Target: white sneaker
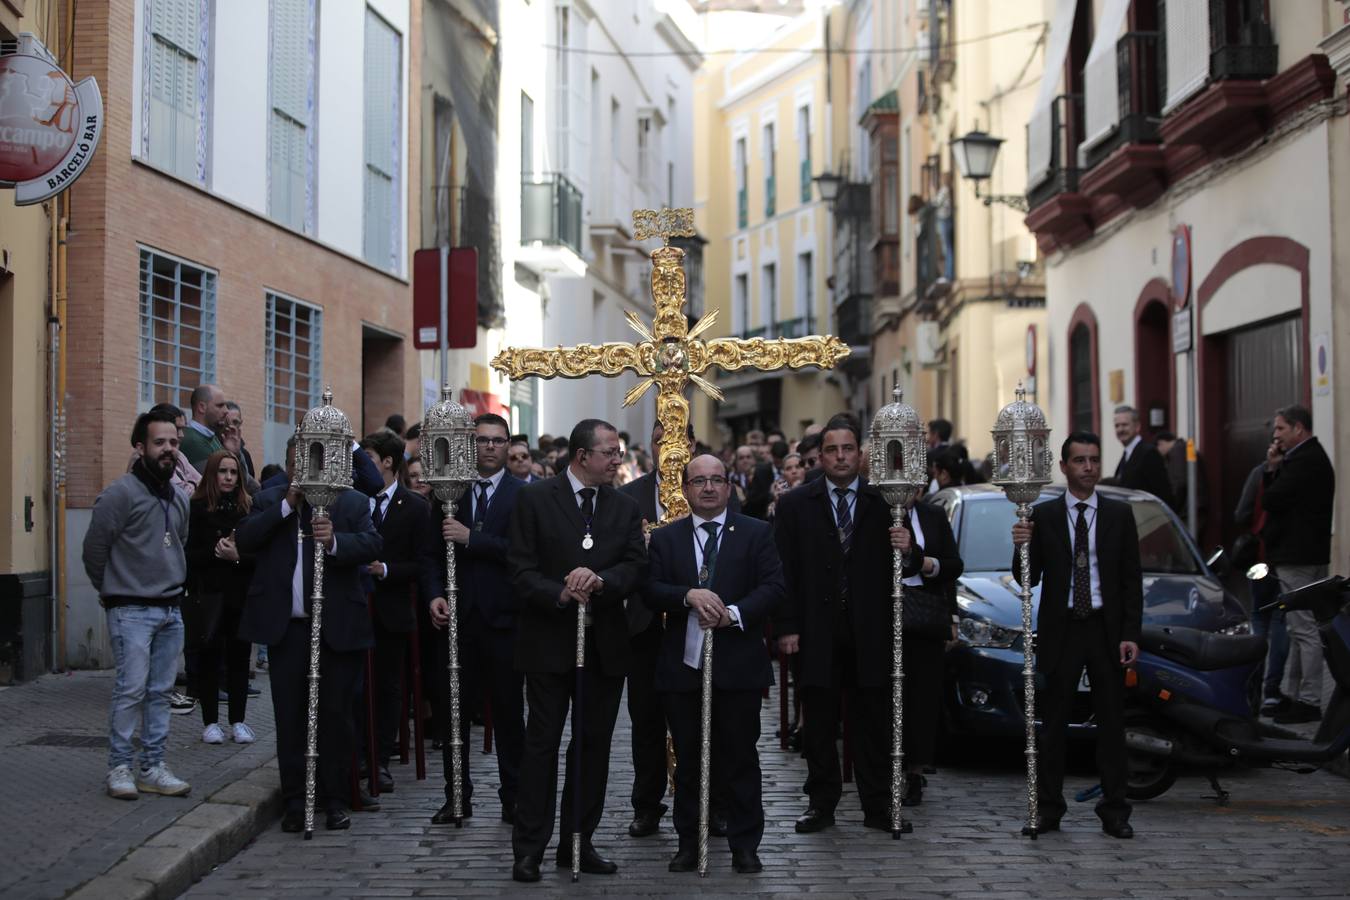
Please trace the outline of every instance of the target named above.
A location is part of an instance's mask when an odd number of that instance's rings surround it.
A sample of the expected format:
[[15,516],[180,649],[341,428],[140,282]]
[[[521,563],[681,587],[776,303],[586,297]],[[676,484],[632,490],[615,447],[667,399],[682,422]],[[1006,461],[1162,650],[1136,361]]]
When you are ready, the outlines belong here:
[[131,768],[126,765],[119,765],[109,771],[107,777],[107,792],[110,797],[123,800],[138,800],[138,793],[136,784],[133,778]]
[[141,791],[169,796],[186,796],[190,790],[190,784],[174,776],[164,763],[160,763],[148,769],[142,769],[136,780],[136,787]]
[[225,739],[225,734],[221,727],[215,722],[205,727],[202,736],[202,741],[208,744],[223,744]]
[[237,722],[232,724],[232,738],[235,743],[246,744],[255,742],[256,737],[252,729],[245,722]]

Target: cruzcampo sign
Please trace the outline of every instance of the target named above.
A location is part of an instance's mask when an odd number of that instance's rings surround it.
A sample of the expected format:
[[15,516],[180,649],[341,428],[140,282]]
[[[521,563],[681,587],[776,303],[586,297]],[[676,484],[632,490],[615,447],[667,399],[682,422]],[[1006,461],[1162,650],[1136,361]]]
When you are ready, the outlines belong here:
[[91,76],[75,84],[58,66],[55,59],[33,34],[21,33],[16,52],[0,57],[0,187],[13,187],[15,205],[28,205],[42,202],[70,187],[89,165],[101,136],[104,116],[102,99],[96,80]]

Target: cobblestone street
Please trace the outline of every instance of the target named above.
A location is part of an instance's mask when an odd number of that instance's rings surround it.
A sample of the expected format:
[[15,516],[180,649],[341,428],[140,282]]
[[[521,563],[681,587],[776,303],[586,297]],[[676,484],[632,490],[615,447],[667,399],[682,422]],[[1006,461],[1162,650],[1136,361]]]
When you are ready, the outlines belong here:
[[[776,749],[776,700],[765,705],[761,747],[768,821],[761,854],[767,870],[760,876],[732,874],[724,843],[713,841],[709,879],[666,872],[677,842],[667,816],[660,836],[637,840],[628,837],[630,773],[626,713],[619,716],[606,813],[594,843],[621,866],[616,876],[585,876],[573,887],[566,872],[554,869],[550,847],[540,885],[517,885],[510,880],[509,827],[498,820],[495,762],[481,750],[481,731],[474,729],[475,815],[463,831],[428,823],[443,798],[438,754],[431,756],[428,781],[415,782],[412,765],[393,767],[397,792],[382,796],[383,811],[355,816],[352,831],[318,832],[311,844],[274,826],[191,889],[191,898],[258,896],[319,897],[479,896],[559,893],[624,896],[788,894],[895,897],[1036,897],[1344,896],[1350,879],[1350,781],[1327,773],[1254,772],[1222,779],[1234,798],[1227,809],[1214,804],[1204,779],[1187,775],[1164,797],[1135,807],[1136,839],[1124,843],[1102,835],[1089,804],[1076,805],[1064,820],[1065,831],[1033,842],[1020,837],[1023,785],[1018,748],[1010,744],[981,745],[997,757],[980,763],[967,748],[958,764],[931,776],[923,805],[910,812],[916,830],[899,842],[863,828],[855,794],[847,784],[836,827],[815,835],[797,835],[791,826],[803,808],[804,761]],[[1082,768],[1067,780],[1070,795],[1095,783]]]

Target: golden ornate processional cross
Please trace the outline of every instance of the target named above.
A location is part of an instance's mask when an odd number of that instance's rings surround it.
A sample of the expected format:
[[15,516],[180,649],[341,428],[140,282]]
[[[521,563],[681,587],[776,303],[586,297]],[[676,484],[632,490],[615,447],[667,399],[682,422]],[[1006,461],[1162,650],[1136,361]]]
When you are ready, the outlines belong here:
[[658,385],[657,416],[665,434],[660,455],[660,499],[665,512],[661,524],[686,515],[690,510],[681,490],[682,472],[690,457],[686,441],[679,438],[686,432],[690,408],[683,391],[690,380],[715,400],[724,400],[723,393],[702,375],[713,365],[729,372],[749,367],[765,371],[812,366],[830,369],[851,352],[836,336],[766,339],[716,338],[705,341],[697,338],[716,322],[717,310],[707,311],[691,329],[685,314],[686,282],[682,263],[684,251],[669,244],[670,237],[695,235],[692,208],[634,211],[635,240],[661,237],[663,245],[652,253],[651,293],[656,316],[649,330],[630,309],[624,312],[628,325],[644,339],[640,343],[611,342],[552,348],[506,348],[492,360],[492,367],[514,381],[530,376],[580,378],[595,374],[613,378],[630,369],[644,378],[624,396],[623,406],[632,405],[654,385]]

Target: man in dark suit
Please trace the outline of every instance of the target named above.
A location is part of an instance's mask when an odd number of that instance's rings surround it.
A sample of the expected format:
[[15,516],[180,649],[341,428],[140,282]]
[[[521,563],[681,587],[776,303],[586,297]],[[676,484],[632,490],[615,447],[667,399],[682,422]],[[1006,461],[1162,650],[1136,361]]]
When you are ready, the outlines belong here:
[[892,546],[898,546],[900,529],[891,530],[891,511],[878,490],[860,479],[860,426],[848,415],[832,417],[823,430],[821,459],[825,475],[779,497],[775,517],[775,536],[784,570],[788,598],[771,620],[781,653],[800,654],[798,678],[806,722],[802,742],[808,765],[808,810],[795,822],[798,833],[816,832],[832,824],[843,787],[836,744],[843,697],[846,691],[854,738],[854,774],[866,826],[890,831],[890,770],[892,631]]
[[711,755],[717,762],[714,772],[726,810],[726,833],[734,870],[740,874],[763,871],[756,851],[763,834],[762,778],[757,750],[762,690],[773,681],[762,625],[784,596],[782,569],[769,525],[727,510],[730,489],[725,465],[713,455],[702,455],[686,466],[684,488],[692,514],[654,532],[649,546],[650,574],[644,593],[645,604],[668,617],[656,671],[656,686],[665,701],[677,757],[674,819],[680,847],[668,866],[674,872],[696,869],[701,732],[701,649],[705,629],[714,629]]
[[[1121,839],[1134,836],[1128,820],[1132,808],[1126,799],[1127,765],[1123,724],[1124,687],[1122,670],[1137,659],[1142,615],[1142,582],[1137,529],[1130,505],[1100,496],[1095,490],[1100,478],[1100,439],[1090,432],[1071,433],[1062,446],[1060,468],[1068,483],[1064,496],[1034,506],[1030,520],[1013,525],[1014,545],[1029,544],[1031,585],[1041,584],[1036,643],[1037,668],[1044,680],[1039,778],[1040,831],[1057,831],[1066,809],[1063,786],[1068,717],[1084,668],[1088,676],[1096,725],[1097,761],[1103,793],[1096,808],[1104,833]],[[1016,552],[1012,564],[1013,577],[1021,577]]]
[[[628,630],[623,605],[645,578],[646,553],[638,504],[611,487],[622,456],[617,430],[601,420],[587,419],[577,424],[567,442],[569,462],[562,474],[520,490],[511,523],[508,563],[521,608],[515,650],[516,667],[525,674],[529,709],[512,841],[515,859],[512,875],[516,881],[539,881],[541,857],[553,833],[556,799],[558,750],[576,680],[576,624],[579,605],[586,616],[584,685],[580,716],[580,784],[575,784],[572,746],[562,798],[562,824],[557,860],[559,867],[572,865],[571,835],[578,824],[582,840],[580,870],[595,874],[612,874],[618,867],[596,851],[590,839],[601,818],[608,774],[610,745],[629,654]],[[580,823],[573,813],[580,800]]]
[[[1274,568],[1282,591],[1291,591],[1327,576],[1330,559],[1335,486],[1334,468],[1317,437],[1312,434],[1312,414],[1306,407],[1295,405],[1278,410],[1274,418],[1274,444],[1268,452],[1263,481],[1262,507],[1267,517],[1261,532],[1267,551],[1267,559]],[[1310,611],[1288,610],[1285,615],[1290,644],[1282,688],[1289,702],[1276,710],[1275,722],[1284,724],[1320,721],[1323,690],[1323,650],[1316,621]]]
[[532,483],[540,479],[532,473],[533,458],[528,441],[524,436],[514,436],[508,446],[506,467],[508,472],[519,480],[525,483]]
[[[500,783],[501,821],[513,823],[524,737],[523,678],[514,665],[514,648],[519,602],[511,584],[507,561],[509,528],[515,503],[524,483],[513,477],[506,468],[508,425],[501,416],[487,412],[475,418],[478,480],[459,502],[455,518],[435,517],[440,530],[435,557],[436,588],[431,605],[432,622],[439,628],[447,626],[449,611],[445,595],[445,545],[455,546],[459,595],[461,706],[463,794],[466,815],[471,813],[472,784],[469,778],[468,748],[469,714],[486,697],[490,705]],[[451,743],[447,740],[442,743],[446,802],[432,818],[433,825],[453,823],[452,792],[453,763]],[[448,695],[444,697],[442,720],[449,723]],[[444,662],[448,647],[439,655]]]
[[[359,568],[377,558],[383,545],[372,525],[367,496],[352,490],[342,492],[324,517],[315,516],[294,484],[262,491],[254,498],[251,513],[237,525],[236,542],[241,553],[256,555],[257,563],[240,624],[239,638],[269,646],[269,671],[276,726],[277,753],[284,808],[282,830],[296,832],[303,830],[306,724],[314,549],[316,541],[326,548],[319,701],[319,794],[329,830],[350,827],[346,801],[350,791],[350,764],[353,751],[353,701],[363,666],[363,652],[373,645],[371,625]],[[288,458],[293,468],[294,438],[288,445]]]
[[399,717],[403,707],[402,687],[407,645],[416,628],[417,619],[412,592],[417,591],[421,602],[439,592],[438,580],[427,577],[434,569],[435,558],[430,530],[430,508],[426,501],[400,484],[404,443],[398,435],[387,429],[368,436],[361,443],[366,454],[380,470],[384,488],[369,501],[372,523],[382,537],[383,549],[380,559],[366,567],[372,583],[372,619],[375,642],[371,694],[375,711],[376,739],[381,793],[395,790],[389,767],[399,728]]
[[1174,500],[1166,463],[1154,444],[1142,440],[1140,419],[1137,410],[1129,406],[1119,406],[1114,410],[1113,422],[1115,434],[1123,447],[1123,452],[1111,484],[1127,488],[1148,491],[1169,506],[1173,506]]

